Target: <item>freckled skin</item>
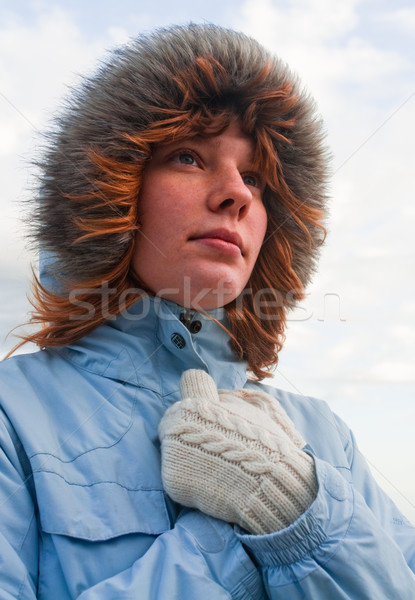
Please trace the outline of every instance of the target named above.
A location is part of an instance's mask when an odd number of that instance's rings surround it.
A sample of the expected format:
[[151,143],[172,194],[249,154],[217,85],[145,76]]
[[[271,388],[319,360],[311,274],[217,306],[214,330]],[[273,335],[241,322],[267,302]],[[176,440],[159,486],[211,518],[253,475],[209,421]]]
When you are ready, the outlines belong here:
[[137,234],[133,267],[140,280],[155,293],[186,307],[209,309],[225,305],[241,293],[250,277],[264,238],[267,224],[267,215],[262,200],[264,184],[262,176],[253,170],[253,141],[243,133],[237,123],[233,123],[220,135],[212,137],[195,137],[156,147],[144,175],[139,201],[139,218],[141,227]]

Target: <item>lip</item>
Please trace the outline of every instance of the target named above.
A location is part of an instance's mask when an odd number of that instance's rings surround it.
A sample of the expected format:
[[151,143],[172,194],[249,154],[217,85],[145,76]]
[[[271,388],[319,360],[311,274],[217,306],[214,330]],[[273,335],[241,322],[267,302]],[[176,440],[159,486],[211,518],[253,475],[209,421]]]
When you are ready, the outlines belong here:
[[219,228],[198,233],[188,238],[192,241],[198,241],[205,244],[226,252],[241,254],[243,253],[243,245],[242,240],[239,234],[223,228]]

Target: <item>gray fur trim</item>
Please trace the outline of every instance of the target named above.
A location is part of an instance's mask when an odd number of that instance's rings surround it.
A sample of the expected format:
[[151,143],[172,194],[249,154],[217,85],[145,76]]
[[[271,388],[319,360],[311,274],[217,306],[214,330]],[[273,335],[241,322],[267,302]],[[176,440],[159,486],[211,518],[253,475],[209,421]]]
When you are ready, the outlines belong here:
[[[242,34],[215,26],[191,24],[158,30],[152,34],[140,36],[113,53],[92,77],[85,79],[79,89],[69,99],[65,110],[57,120],[55,130],[49,134],[48,148],[40,162],[41,171],[39,190],[32,215],[32,238],[46,253],[57,257],[56,270],[63,278],[73,282],[81,282],[95,275],[104,277],[125,255],[133,241],[135,232],[107,235],[74,244],[81,232],[73,219],[80,216],[80,203],[68,199],[68,195],[87,193],[94,188],[94,181],[100,175],[87,154],[92,145],[100,149],[108,156],[120,158],[137,165],[144,160],[133,145],[126,142],[122,135],[142,131],[155,119],[154,108],[180,106],[184,95],[172,77],[195,62],[196,57],[212,56],[223,66],[231,81],[231,88],[220,90],[225,95],[238,96],[246,83],[255,78],[271,56],[272,68],[265,83],[266,89],[279,89],[287,80],[293,82],[299,100],[284,118],[296,117],[296,127],[283,133],[291,138],[291,146],[275,141],[287,184],[301,201],[311,206],[324,208],[326,199],[325,188],[327,156],[322,140],[322,127],[313,102],[301,89],[295,77],[281,60],[271,55],[254,40]],[[292,233],[293,260],[294,268],[305,286],[308,282],[316,262],[321,231],[312,231],[314,246],[311,252],[293,219],[283,212],[276,201],[270,202],[278,217]],[[84,216],[116,216],[118,210],[109,204],[103,208],[88,207],[87,201],[81,210]],[[213,99],[201,98],[201,104]]]

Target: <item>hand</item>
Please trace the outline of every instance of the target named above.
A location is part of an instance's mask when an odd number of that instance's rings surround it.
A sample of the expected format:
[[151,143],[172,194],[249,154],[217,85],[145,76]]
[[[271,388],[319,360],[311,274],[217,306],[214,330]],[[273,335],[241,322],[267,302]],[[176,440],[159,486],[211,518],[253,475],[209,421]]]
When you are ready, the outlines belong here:
[[167,410],[159,426],[162,455],[162,475],[164,488],[171,498],[185,506],[198,509],[214,517],[239,525],[250,533],[263,534],[279,530],[291,524],[309,507],[318,492],[313,459],[302,450],[305,442],[277,400],[264,392],[253,390],[218,390],[213,380],[205,371],[189,370],[183,374],[181,382],[182,399]]

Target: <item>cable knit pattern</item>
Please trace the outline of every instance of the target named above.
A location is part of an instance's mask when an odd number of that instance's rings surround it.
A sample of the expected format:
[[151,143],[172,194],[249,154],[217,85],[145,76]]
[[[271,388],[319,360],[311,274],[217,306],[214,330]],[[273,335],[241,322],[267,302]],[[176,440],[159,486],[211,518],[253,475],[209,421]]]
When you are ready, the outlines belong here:
[[170,407],[161,421],[159,429],[162,451],[162,473],[164,489],[175,501],[229,522],[237,523],[251,533],[264,534],[279,530],[291,524],[309,507],[318,492],[313,459],[301,449],[306,444],[288,416],[276,400],[264,392],[253,390],[218,390],[212,378],[205,371],[189,370],[183,374],[181,384],[182,400]]

